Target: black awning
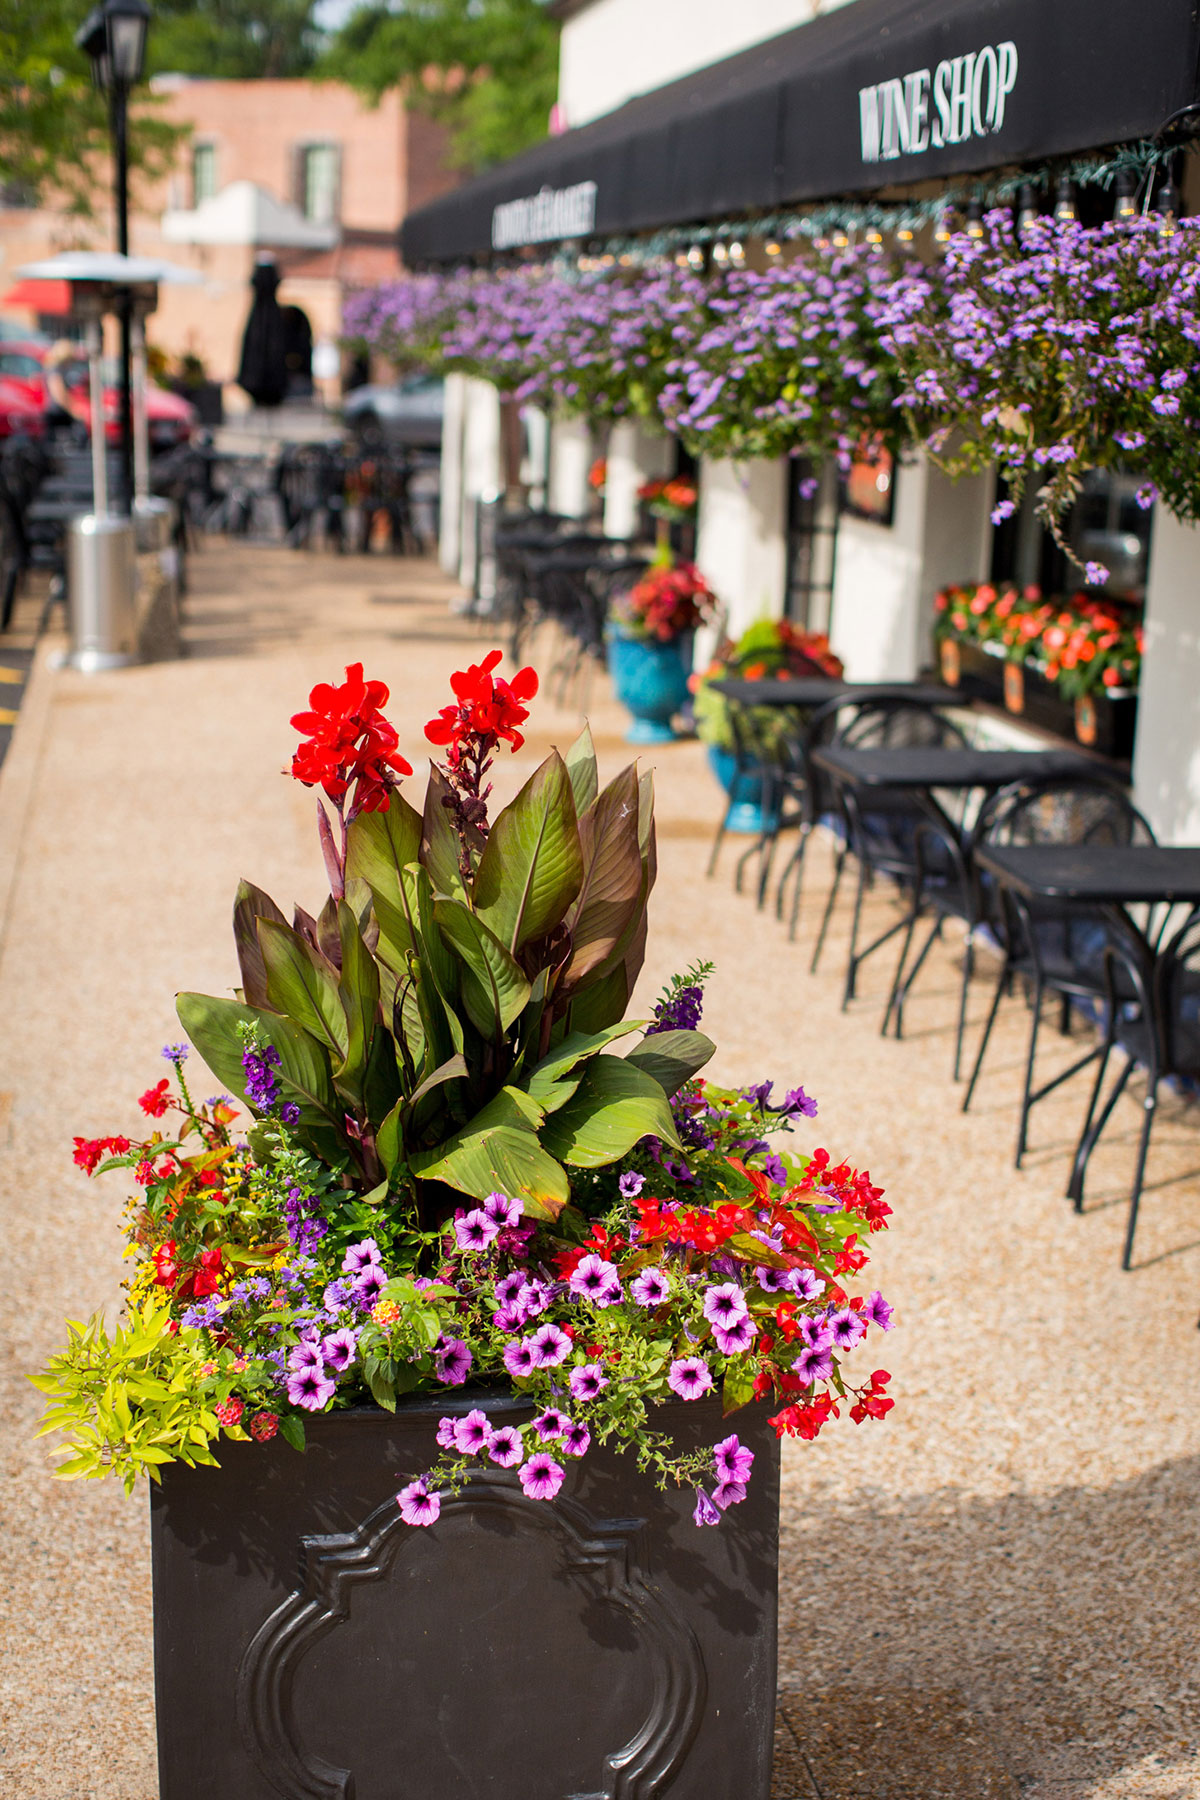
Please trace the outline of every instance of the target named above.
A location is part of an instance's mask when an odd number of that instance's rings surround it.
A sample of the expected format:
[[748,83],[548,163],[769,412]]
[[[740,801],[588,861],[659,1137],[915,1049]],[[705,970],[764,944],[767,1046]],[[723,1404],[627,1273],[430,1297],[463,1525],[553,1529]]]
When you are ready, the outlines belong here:
[[407,217],[400,232],[403,256],[410,265],[468,258],[520,245],[640,231],[917,181],[1075,153],[1153,134],[1168,115],[1197,97],[1200,0],[856,0],[842,8],[632,101],[614,112],[534,148]]

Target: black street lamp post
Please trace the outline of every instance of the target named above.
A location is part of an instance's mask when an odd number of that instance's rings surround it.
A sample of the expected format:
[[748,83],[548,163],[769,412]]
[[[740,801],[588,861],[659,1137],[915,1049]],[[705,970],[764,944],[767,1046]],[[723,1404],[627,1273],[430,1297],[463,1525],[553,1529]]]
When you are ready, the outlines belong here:
[[[147,0],[107,0],[89,14],[76,36],[76,44],[90,56],[95,87],[108,94],[110,126],[113,149],[114,195],[118,252],[129,255],[128,200],[128,95],[143,75],[146,37],[151,14]],[[119,417],[120,438],[121,502],[124,511],[131,512],[133,492],[133,434],[131,388],[133,298],[128,293],[119,302],[120,346]],[[104,431],[103,420],[93,420],[92,430]]]

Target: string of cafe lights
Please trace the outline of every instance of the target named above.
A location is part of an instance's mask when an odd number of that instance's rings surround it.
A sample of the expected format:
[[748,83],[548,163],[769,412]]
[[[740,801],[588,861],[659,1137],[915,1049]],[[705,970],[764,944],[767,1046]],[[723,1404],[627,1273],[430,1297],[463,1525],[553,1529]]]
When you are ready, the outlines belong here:
[[[821,248],[843,248],[858,240],[881,245],[889,235],[901,246],[912,244],[920,230],[932,225],[935,242],[948,242],[962,216],[969,235],[983,236],[983,212],[992,207],[1015,205],[1019,226],[1043,213],[1042,195],[1053,195],[1053,215],[1062,222],[1077,217],[1077,190],[1089,186],[1115,192],[1114,217],[1131,218],[1154,207],[1172,229],[1181,205],[1171,169],[1179,147],[1161,142],[1161,135],[1110,152],[1010,173],[993,179],[955,183],[936,196],[900,202],[834,201],[809,209],[740,216],[687,226],[669,227],[641,237],[610,237],[563,261],[583,272],[672,262],[701,271],[709,265],[744,267],[748,239],[763,240],[767,257],[781,258],[789,244],[807,239]],[[1156,190],[1155,183],[1160,170],[1165,177]]]

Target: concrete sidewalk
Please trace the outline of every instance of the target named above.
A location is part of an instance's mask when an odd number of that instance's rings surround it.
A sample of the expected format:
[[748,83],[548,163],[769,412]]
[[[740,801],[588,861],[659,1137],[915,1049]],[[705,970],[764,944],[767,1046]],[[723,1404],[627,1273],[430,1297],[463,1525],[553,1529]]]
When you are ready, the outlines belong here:
[[[1085,1093],[1077,1082],[1036,1111],[1028,1171],[1010,1170],[1023,1009],[1007,1007],[975,1113],[964,1119],[948,1076],[956,973],[950,952],[922,979],[902,1045],[877,1036],[890,962],[874,958],[850,1014],[839,1012],[841,931],[835,931],[819,978],[806,971],[827,862],[815,855],[798,944],[731,890],[732,844],[714,882],[703,873],[720,799],[699,744],[657,751],[660,863],[643,997],[698,954],[718,964],[705,1023],[719,1043],[715,1079],[802,1081],[822,1102],[814,1140],[870,1168],[896,1210],[891,1236],[875,1242],[879,1280],[898,1312],[886,1359],[898,1405],[884,1424],[833,1423],[818,1444],[786,1447],[778,1800],[1190,1800],[1200,1792],[1200,1141],[1193,1109],[1168,1106],[1153,1152],[1136,1271],[1118,1268],[1136,1096],[1095,1162],[1093,1210],[1078,1220],[1060,1195]],[[130,1129],[137,1094],[159,1077],[158,1046],[179,1036],[171,998],[180,987],[220,992],[236,980],[229,911],[239,875],[312,909],[322,892],[311,795],[283,776],[294,740],[287,717],[352,659],[389,683],[402,747],[419,766],[423,723],[444,700],[448,672],[494,641],[448,611],[449,584],[429,565],[213,544],[194,560],[187,660],[87,679],[38,664],[0,780],[0,1190],[5,1252],[0,1269],[0,1794],[22,1800],[151,1800],[155,1793],[146,1499],[50,1481],[44,1447],[31,1438],[41,1401],[24,1379],[60,1341],[63,1319],[119,1306],[121,1181],[90,1184],[71,1166],[70,1137]],[[502,776],[509,793],[552,741],[566,747],[578,718],[539,700],[527,749]],[[599,678],[590,712],[604,769],[621,767],[623,716]]]

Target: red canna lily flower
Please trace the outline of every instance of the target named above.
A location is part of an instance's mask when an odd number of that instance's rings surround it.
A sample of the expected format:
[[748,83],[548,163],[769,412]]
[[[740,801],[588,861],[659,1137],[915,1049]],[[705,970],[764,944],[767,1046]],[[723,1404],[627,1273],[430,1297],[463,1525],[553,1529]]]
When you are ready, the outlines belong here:
[[347,792],[354,787],[349,816],[364,812],[385,811],[398,776],[412,775],[412,766],[398,751],[398,734],[379,711],[389,698],[388,686],[377,680],[364,681],[361,662],[346,667],[346,681],[339,686],[320,682],[310,693],[310,708],[293,716],[290,723],[308,739],[296,748],[290,773],[308,787],[319,786],[340,808]]
[[538,676],[531,666],[518,671],[511,683],[492,674],[502,659],[501,650],[490,651],[482,663],[451,675],[451,686],[458,704],[445,707],[425,727],[426,738],[435,745],[451,745],[451,764],[471,740],[488,740],[484,754],[503,738],[516,752],[525,742],[517,728],[530,716],[523,702],[533,698],[538,690]]

